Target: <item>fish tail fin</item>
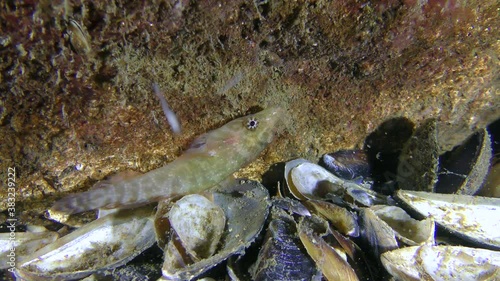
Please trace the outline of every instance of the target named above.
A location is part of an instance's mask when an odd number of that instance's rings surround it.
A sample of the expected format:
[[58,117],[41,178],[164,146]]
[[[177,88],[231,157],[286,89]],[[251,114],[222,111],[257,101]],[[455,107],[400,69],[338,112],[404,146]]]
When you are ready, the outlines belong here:
[[49,211],[49,214],[52,218],[52,214],[63,214],[64,216],[100,208],[107,208],[125,205],[128,203],[135,203],[124,201],[127,200],[131,200],[131,196],[126,196],[133,194],[133,190],[127,186],[127,182],[129,182],[135,178],[139,177],[141,173],[133,171],[124,171],[110,177],[109,179],[100,181],[93,185],[91,189],[85,192],[81,193],[72,194],[65,197],[56,202]]

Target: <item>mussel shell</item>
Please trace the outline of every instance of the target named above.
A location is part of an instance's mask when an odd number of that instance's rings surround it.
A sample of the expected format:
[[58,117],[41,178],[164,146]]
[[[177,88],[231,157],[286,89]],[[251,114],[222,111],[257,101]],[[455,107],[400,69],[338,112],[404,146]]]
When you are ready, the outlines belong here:
[[366,248],[371,249],[372,256],[378,259],[381,254],[388,251],[393,250],[398,248],[399,246],[398,242],[396,238],[396,234],[390,226],[380,220],[372,209],[368,208],[362,208],[360,215],[361,236],[366,244]]
[[354,184],[350,184],[347,189],[346,196],[347,197],[352,199],[349,201],[354,201],[364,206],[370,206],[378,204],[387,204],[387,198],[380,194],[372,190],[366,188],[362,186]]
[[313,191],[306,189],[312,189],[316,186],[315,182],[313,187],[308,186],[305,188],[301,186],[297,187],[297,183],[294,182],[292,178],[292,170],[304,163],[313,164],[308,161],[304,159],[300,158],[296,159],[286,162],[285,165],[284,172],[284,176],[286,184],[284,195],[286,196],[290,194],[295,198],[303,201],[308,199],[312,195],[308,195]]
[[250,270],[251,275],[253,280],[320,280],[321,276],[315,265],[314,261],[310,258],[297,235],[297,231],[296,224],[293,218],[280,209],[273,208],[272,219],[269,225],[260,251],[257,260]]
[[476,195],[480,196],[491,197],[500,198],[500,162],[493,164],[491,168],[488,176],[483,187],[482,188]]
[[226,228],[221,238],[221,242],[215,254],[209,257],[180,268],[176,268],[172,272],[170,265],[164,265],[162,272],[164,278],[172,280],[190,280],[196,277],[217,265],[231,256],[244,253],[245,249],[253,242],[262,229],[269,210],[270,203],[268,191],[259,182],[248,180],[239,180],[238,184],[214,190],[211,194],[214,202],[223,210],[226,216]]
[[19,266],[17,274],[20,278],[42,280],[64,280],[81,278],[98,271],[117,267],[126,263],[145,250],[153,245],[155,241],[152,213],[152,205],[134,209],[121,210],[98,219],[80,228],[33,253]]
[[302,163],[293,168],[290,172],[289,176],[292,182],[290,186],[294,186],[300,194],[309,199],[324,199],[326,194],[332,194],[342,196],[344,193],[343,181],[318,165],[311,163]]
[[153,246],[143,252],[125,265],[109,270],[100,271],[89,276],[80,281],[128,281],[151,280],[156,280],[161,277],[161,271],[160,269],[163,262],[162,251],[159,247]]
[[164,249],[166,244],[168,243],[171,238],[171,226],[169,218],[169,212],[175,202],[181,198],[177,197],[172,197],[158,202],[157,209],[155,214],[154,221],[155,232],[157,244],[159,248]]
[[340,207],[336,205],[325,201],[315,200],[309,200],[304,202],[305,205],[318,214],[326,218],[340,233],[354,237],[359,237],[359,227],[357,221],[357,216],[353,213],[349,211],[345,208]]
[[296,159],[286,163],[285,168],[285,175],[287,186],[291,194],[296,198],[300,200],[314,199],[315,200],[334,200],[341,201],[346,195],[348,200],[354,201],[363,205],[368,206],[385,202],[386,198],[369,189],[367,184],[360,183],[353,181],[342,179],[334,175],[324,168],[316,164],[307,161],[303,159]]
[[471,195],[475,194],[481,187],[485,179],[488,172],[492,155],[492,150],[490,136],[485,128],[470,137],[465,143],[440,156],[440,169],[438,181],[435,188],[436,192],[441,193],[451,193]]
[[370,177],[371,172],[369,163],[367,158],[367,154],[362,150],[341,150],[332,153],[324,154],[320,160],[319,164],[324,167],[329,171],[338,176],[344,179],[351,180],[357,178],[365,178]]
[[434,186],[438,178],[439,146],[437,138],[437,121],[434,119],[429,119],[417,129],[405,145],[399,158],[399,162],[397,172],[397,180],[399,188],[407,190],[429,191],[430,192],[434,190]]
[[169,220],[172,228],[178,236],[184,248],[193,260],[198,260],[209,257],[214,253],[222,235],[225,227],[225,215],[223,210],[204,196],[197,194],[187,195],[175,202],[169,212]]
[[402,203],[411,212],[416,212],[419,217],[432,217],[438,225],[444,228],[451,233],[461,238],[472,242],[482,247],[498,250],[500,249],[500,236],[498,231],[500,228],[500,199],[465,195],[447,194],[441,194],[422,192],[399,190],[396,194],[396,199]]
[[314,216],[310,217],[303,217],[298,224],[298,232],[300,240],[309,254],[315,262],[315,263],[327,280],[351,280],[355,281],[359,280],[354,270],[346,259],[344,252],[342,257],[337,250],[335,250],[323,239],[322,234],[328,234],[328,227],[323,221]]
[[[272,201],[272,205],[277,208],[280,208],[290,213],[295,214],[302,216],[311,216],[311,214],[307,207],[299,201],[288,198],[273,198]],[[308,201],[303,201],[306,202]]]
[[487,126],[487,130],[490,135],[492,146],[492,154],[491,165],[488,176],[485,180],[484,186],[475,194],[480,196],[500,198],[500,119],[497,119],[496,121]]
[[17,263],[21,262],[28,256],[39,249],[49,244],[54,242],[60,235],[56,232],[50,231],[34,232],[29,231],[25,232],[15,232],[15,240],[11,240],[11,233],[0,233],[0,269],[5,269],[10,267],[9,262],[9,255],[13,247],[15,250],[15,258]]
[[370,207],[380,220],[380,223],[386,224],[394,230],[397,240],[411,246],[415,246],[425,244],[434,244],[435,226],[434,221],[428,217],[420,221],[412,218],[402,209],[396,206],[377,205]]
[[422,246],[415,246],[399,249],[382,254],[381,259],[383,265],[389,273],[399,280],[407,281],[424,280],[497,280],[500,273],[500,252],[482,249],[477,249],[458,246],[436,246],[424,245]]

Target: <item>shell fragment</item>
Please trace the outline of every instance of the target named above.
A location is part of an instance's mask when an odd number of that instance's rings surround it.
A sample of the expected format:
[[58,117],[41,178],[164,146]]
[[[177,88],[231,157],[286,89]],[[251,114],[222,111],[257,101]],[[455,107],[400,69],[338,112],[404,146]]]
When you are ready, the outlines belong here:
[[399,280],[478,280],[497,280],[500,273],[500,252],[483,249],[477,249],[458,246],[433,246],[426,245],[422,246],[414,246],[395,250],[382,254],[381,259],[382,263],[389,273]]
[[151,246],[155,241],[151,205],[143,208],[122,210],[98,219],[42,248],[26,258],[19,268],[17,273],[18,277],[30,280],[42,280],[46,279],[55,280],[62,280],[82,278],[99,270],[114,268],[124,264]]
[[471,241],[485,247],[493,249],[500,249],[500,209],[500,199],[465,195],[443,194],[399,190],[396,195],[397,199],[401,201],[411,209],[426,217],[432,217],[438,224],[461,238]]

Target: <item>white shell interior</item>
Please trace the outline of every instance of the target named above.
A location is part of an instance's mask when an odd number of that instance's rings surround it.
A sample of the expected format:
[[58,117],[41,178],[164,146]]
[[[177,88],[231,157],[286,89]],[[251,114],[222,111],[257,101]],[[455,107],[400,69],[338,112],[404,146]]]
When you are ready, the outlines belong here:
[[183,197],[175,203],[169,213],[169,219],[172,227],[176,232],[187,252],[196,260],[209,257],[214,253],[225,228],[226,220],[224,212],[220,207],[203,196],[196,194],[192,194]]

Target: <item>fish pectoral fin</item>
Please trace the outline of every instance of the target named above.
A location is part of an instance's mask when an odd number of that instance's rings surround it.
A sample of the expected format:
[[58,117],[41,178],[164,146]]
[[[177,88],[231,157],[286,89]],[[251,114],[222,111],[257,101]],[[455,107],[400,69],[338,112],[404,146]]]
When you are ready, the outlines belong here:
[[216,185],[219,186],[221,188],[227,188],[233,186],[237,184],[237,179],[233,176],[235,175],[231,175]]
[[98,209],[97,215],[97,219],[105,216],[109,214],[116,213],[125,210],[132,209],[141,208],[147,205],[150,205],[152,211],[157,204],[156,202],[152,203],[147,202],[145,203],[140,203],[127,205],[113,204],[103,207]]
[[207,193],[211,193],[215,191],[219,191],[227,189],[234,186],[238,184],[238,179],[237,179],[232,175],[230,175],[230,176],[213,186],[208,189],[207,188]]
[[186,152],[188,152],[193,151],[191,152],[204,151],[206,148],[207,138],[207,134],[204,134],[200,136],[193,141],[190,146]]

